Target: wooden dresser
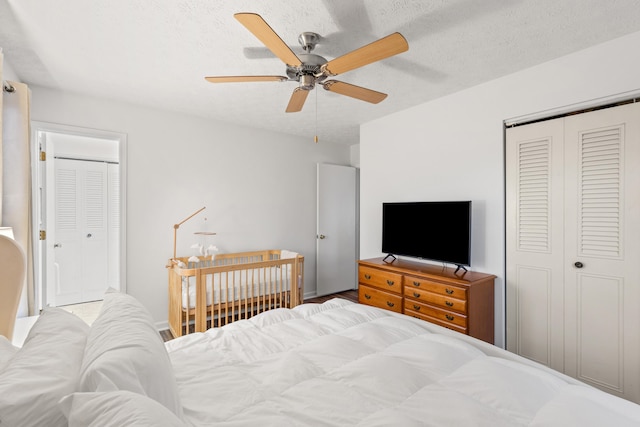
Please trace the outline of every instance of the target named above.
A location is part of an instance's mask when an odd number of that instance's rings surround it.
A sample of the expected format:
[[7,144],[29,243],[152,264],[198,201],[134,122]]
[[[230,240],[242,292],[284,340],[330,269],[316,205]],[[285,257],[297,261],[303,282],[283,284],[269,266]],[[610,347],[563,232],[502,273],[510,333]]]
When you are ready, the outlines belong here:
[[454,274],[455,269],[398,259],[391,263],[386,263],[380,258],[359,260],[358,278],[359,284],[359,302],[419,318],[477,338],[493,344],[494,339],[494,275],[461,270]]

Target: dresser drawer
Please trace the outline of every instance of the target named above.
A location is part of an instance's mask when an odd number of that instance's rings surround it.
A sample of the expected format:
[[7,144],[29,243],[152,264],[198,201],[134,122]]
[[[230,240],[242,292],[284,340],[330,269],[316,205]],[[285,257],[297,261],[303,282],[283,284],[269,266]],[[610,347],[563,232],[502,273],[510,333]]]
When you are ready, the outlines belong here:
[[468,334],[468,329],[451,323],[449,322],[445,322],[441,321],[437,318],[431,317],[422,313],[407,309],[405,309],[405,314],[422,320],[427,321],[464,334]]
[[400,294],[402,287],[402,275],[390,272],[364,266],[359,266],[359,283],[360,283],[375,287],[385,291]]
[[467,327],[467,316],[462,314],[437,308],[431,305],[414,300],[407,300],[406,298],[404,302],[405,306],[405,312],[408,310],[428,316],[439,320],[443,322],[465,328]]
[[453,310],[465,314],[467,313],[467,301],[451,297],[447,295],[443,295],[427,291],[411,286],[405,286],[404,291],[404,295],[407,300],[405,300],[407,308],[411,308],[411,301],[407,299],[418,300],[422,302],[426,302],[438,306],[447,310]]
[[379,289],[363,285],[359,285],[358,294],[360,303],[378,307],[400,313],[402,312],[402,296],[379,290]]
[[461,300],[467,300],[467,293],[465,288],[450,285],[433,281],[418,277],[407,275],[405,277],[405,288],[409,288],[422,290],[444,295]]

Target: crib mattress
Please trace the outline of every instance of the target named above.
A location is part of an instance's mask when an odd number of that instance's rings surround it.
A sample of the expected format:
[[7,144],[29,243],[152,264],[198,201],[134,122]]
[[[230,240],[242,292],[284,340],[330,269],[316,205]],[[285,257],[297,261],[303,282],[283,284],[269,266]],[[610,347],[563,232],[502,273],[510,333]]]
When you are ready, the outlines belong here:
[[[207,305],[217,304],[223,302],[240,301],[246,298],[265,296],[276,293],[290,291],[290,265],[286,265],[277,268],[273,267],[241,270],[206,275],[206,301]],[[196,302],[196,277],[184,277],[182,285],[182,308],[195,308]]]

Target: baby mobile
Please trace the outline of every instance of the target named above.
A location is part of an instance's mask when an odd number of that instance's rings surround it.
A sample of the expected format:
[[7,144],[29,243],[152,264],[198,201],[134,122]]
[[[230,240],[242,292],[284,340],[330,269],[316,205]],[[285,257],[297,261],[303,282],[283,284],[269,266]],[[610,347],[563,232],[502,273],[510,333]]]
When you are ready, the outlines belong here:
[[[209,237],[217,234],[215,232],[205,231],[198,231],[193,234],[199,237],[199,241],[190,246],[192,249],[196,249],[196,254],[192,255],[188,260],[189,263],[196,263],[209,259],[213,261],[218,251],[218,247],[210,243],[207,245]],[[180,226],[207,208],[203,207],[192,214],[182,221],[174,225],[174,248],[172,262],[182,268],[187,266],[183,262],[178,259],[176,255],[177,237],[177,231]],[[205,216],[204,221],[204,228],[206,231],[206,223],[207,219]]]

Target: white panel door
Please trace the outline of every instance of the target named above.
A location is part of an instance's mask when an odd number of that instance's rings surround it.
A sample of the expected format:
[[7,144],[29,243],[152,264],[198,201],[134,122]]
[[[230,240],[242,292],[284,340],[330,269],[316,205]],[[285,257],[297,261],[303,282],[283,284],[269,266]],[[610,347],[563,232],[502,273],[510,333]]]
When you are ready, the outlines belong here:
[[356,237],[356,214],[357,210],[356,187],[356,169],[352,167],[326,164],[317,164],[317,257],[316,261],[317,273],[317,297],[355,288],[357,282],[356,265],[357,260]]
[[56,290],[55,301],[57,306],[101,299],[107,287],[108,270],[107,221],[107,163],[62,159],[55,159],[55,228],[54,258]]
[[509,129],[507,133],[506,165],[507,251],[507,348],[602,389],[633,401],[640,402],[640,335],[637,331],[640,324],[640,285],[634,270],[640,259],[640,133],[640,104],[632,104]]

